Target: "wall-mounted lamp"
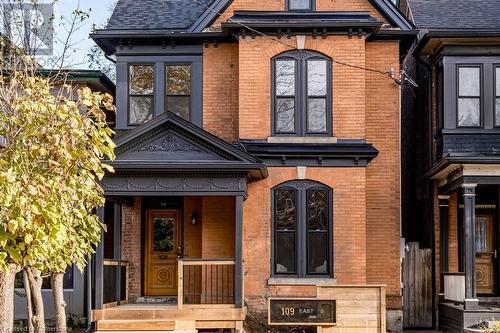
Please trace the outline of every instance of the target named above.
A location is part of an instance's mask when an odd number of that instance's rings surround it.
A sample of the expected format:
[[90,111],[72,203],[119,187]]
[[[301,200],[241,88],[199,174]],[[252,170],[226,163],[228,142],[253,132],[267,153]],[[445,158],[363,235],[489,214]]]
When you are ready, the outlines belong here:
[[192,225],[196,225],[198,221],[198,215],[194,210],[191,216],[191,223]]

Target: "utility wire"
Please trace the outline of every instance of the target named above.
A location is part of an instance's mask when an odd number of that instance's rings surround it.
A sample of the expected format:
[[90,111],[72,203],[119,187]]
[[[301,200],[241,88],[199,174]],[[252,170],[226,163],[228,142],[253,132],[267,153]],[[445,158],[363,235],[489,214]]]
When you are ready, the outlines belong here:
[[[306,50],[298,49],[295,45],[285,42],[281,39],[275,38],[235,20],[228,18],[227,21],[234,23],[248,30],[264,37],[270,40],[281,44],[291,49],[309,53],[312,55],[314,55]],[[392,73],[388,71],[382,71],[374,69],[351,64],[333,59],[331,61],[340,65],[352,68],[371,72],[376,73],[382,75],[386,75],[390,77],[390,79],[400,85],[401,81],[394,78]],[[190,0],[193,2],[218,15],[219,17],[223,14],[213,9],[201,2],[197,0]]]

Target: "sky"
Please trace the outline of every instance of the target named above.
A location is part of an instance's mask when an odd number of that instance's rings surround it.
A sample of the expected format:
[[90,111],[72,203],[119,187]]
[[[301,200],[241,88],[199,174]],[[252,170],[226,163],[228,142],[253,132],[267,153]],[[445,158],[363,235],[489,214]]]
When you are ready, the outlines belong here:
[[[99,28],[104,27],[111,14],[113,7],[117,0],[36,0],[36,11],[29,0],[22,0],[25,7],[22,11],[19,6],[13,9],[11,0],[0,0],[1,21],[0,32],[5,33],[16,45],[21,46],[28,35],[25,31],[37,31],[31,35],[29,44],[31,49],[36,49],[37,62],[45,68],[59,68],[63,58],[63,67],[86,69],[90,68],[88,53],[95,44],[89,37],[94,25]],[[73,23],[74,12],[78,9],[87,14],[83,20]],[[19,23],[25,21],[28,17],[36,28],[28,30],[24,30],[24,25]],[[52,23],[53,31],[47,29]]]

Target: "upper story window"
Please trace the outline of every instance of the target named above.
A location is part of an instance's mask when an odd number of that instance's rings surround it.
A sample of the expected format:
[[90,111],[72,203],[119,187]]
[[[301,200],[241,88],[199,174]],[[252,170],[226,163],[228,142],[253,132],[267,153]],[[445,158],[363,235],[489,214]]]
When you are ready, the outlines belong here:
[[300,277],[330,276],[332,268],[331,262],[332,244],[332,225],[331,190],[322,184],[309,181],[295,181],[281,184],[273,190],[274,204],[273,210],[274,214],[273,221],[273,275]]
[[315,0],[286,0],[286,9],[290,11],[311,11],[315,9]]
[[457,99],[458,97],[457,106],[457,119],[459,127],[479,127],[481,124],[481,86],[482,68],[479,66],[458,66],[458,90]]
[[[140,125],[152,119],[155,115],[155,110],[162,106],[158,106],[159,102],[164,103],[164,110],[171,112],[187,120],[192,120],[191,110],[192,108],[192,100],[191,65],[187,64],[160,64],[164,69],[165,76],[164,87],[158,90],[158,76],[162,75],[162,71],[157,70],[159,66],[154,64],[138,64],[129,66],[129,104],[128,125]],[[158,100],[157,94],[161,92],[164,95],[164,101]]]
[[191,117],[190,113],[191,107],[191,65],[166,65],[166,110],[178,115],[189,121]]
[[321,136],[332,135],[332,114],[331,109],[332,73],[331,60],[321,54],[310,51],[293,51],[282,54],[273,59],[273,134],[277,135],[300,136]]
[[129,125],[139,125],[153,118],[154,114],[154,65],[131,65],[129,68]]

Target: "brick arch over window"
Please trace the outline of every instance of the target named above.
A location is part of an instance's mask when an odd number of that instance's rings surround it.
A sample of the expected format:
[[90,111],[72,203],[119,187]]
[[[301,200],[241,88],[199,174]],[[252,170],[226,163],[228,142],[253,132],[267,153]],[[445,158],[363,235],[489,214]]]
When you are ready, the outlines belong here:
[[316,277],[331,277],[333,269],[333,223],[332,219],[333,203],[333,192],[331,188],[318,182],[300,180],[302,181],[290,181],[272,188],[272,268],[273,276],[293,277],[297,278]]
[[307,50],[298,50],[283,53],[276,56],[272,59],[272,123],[273,135],[278,136],[333,136],[332,93],[332,63],[331,58],[318,52]]

